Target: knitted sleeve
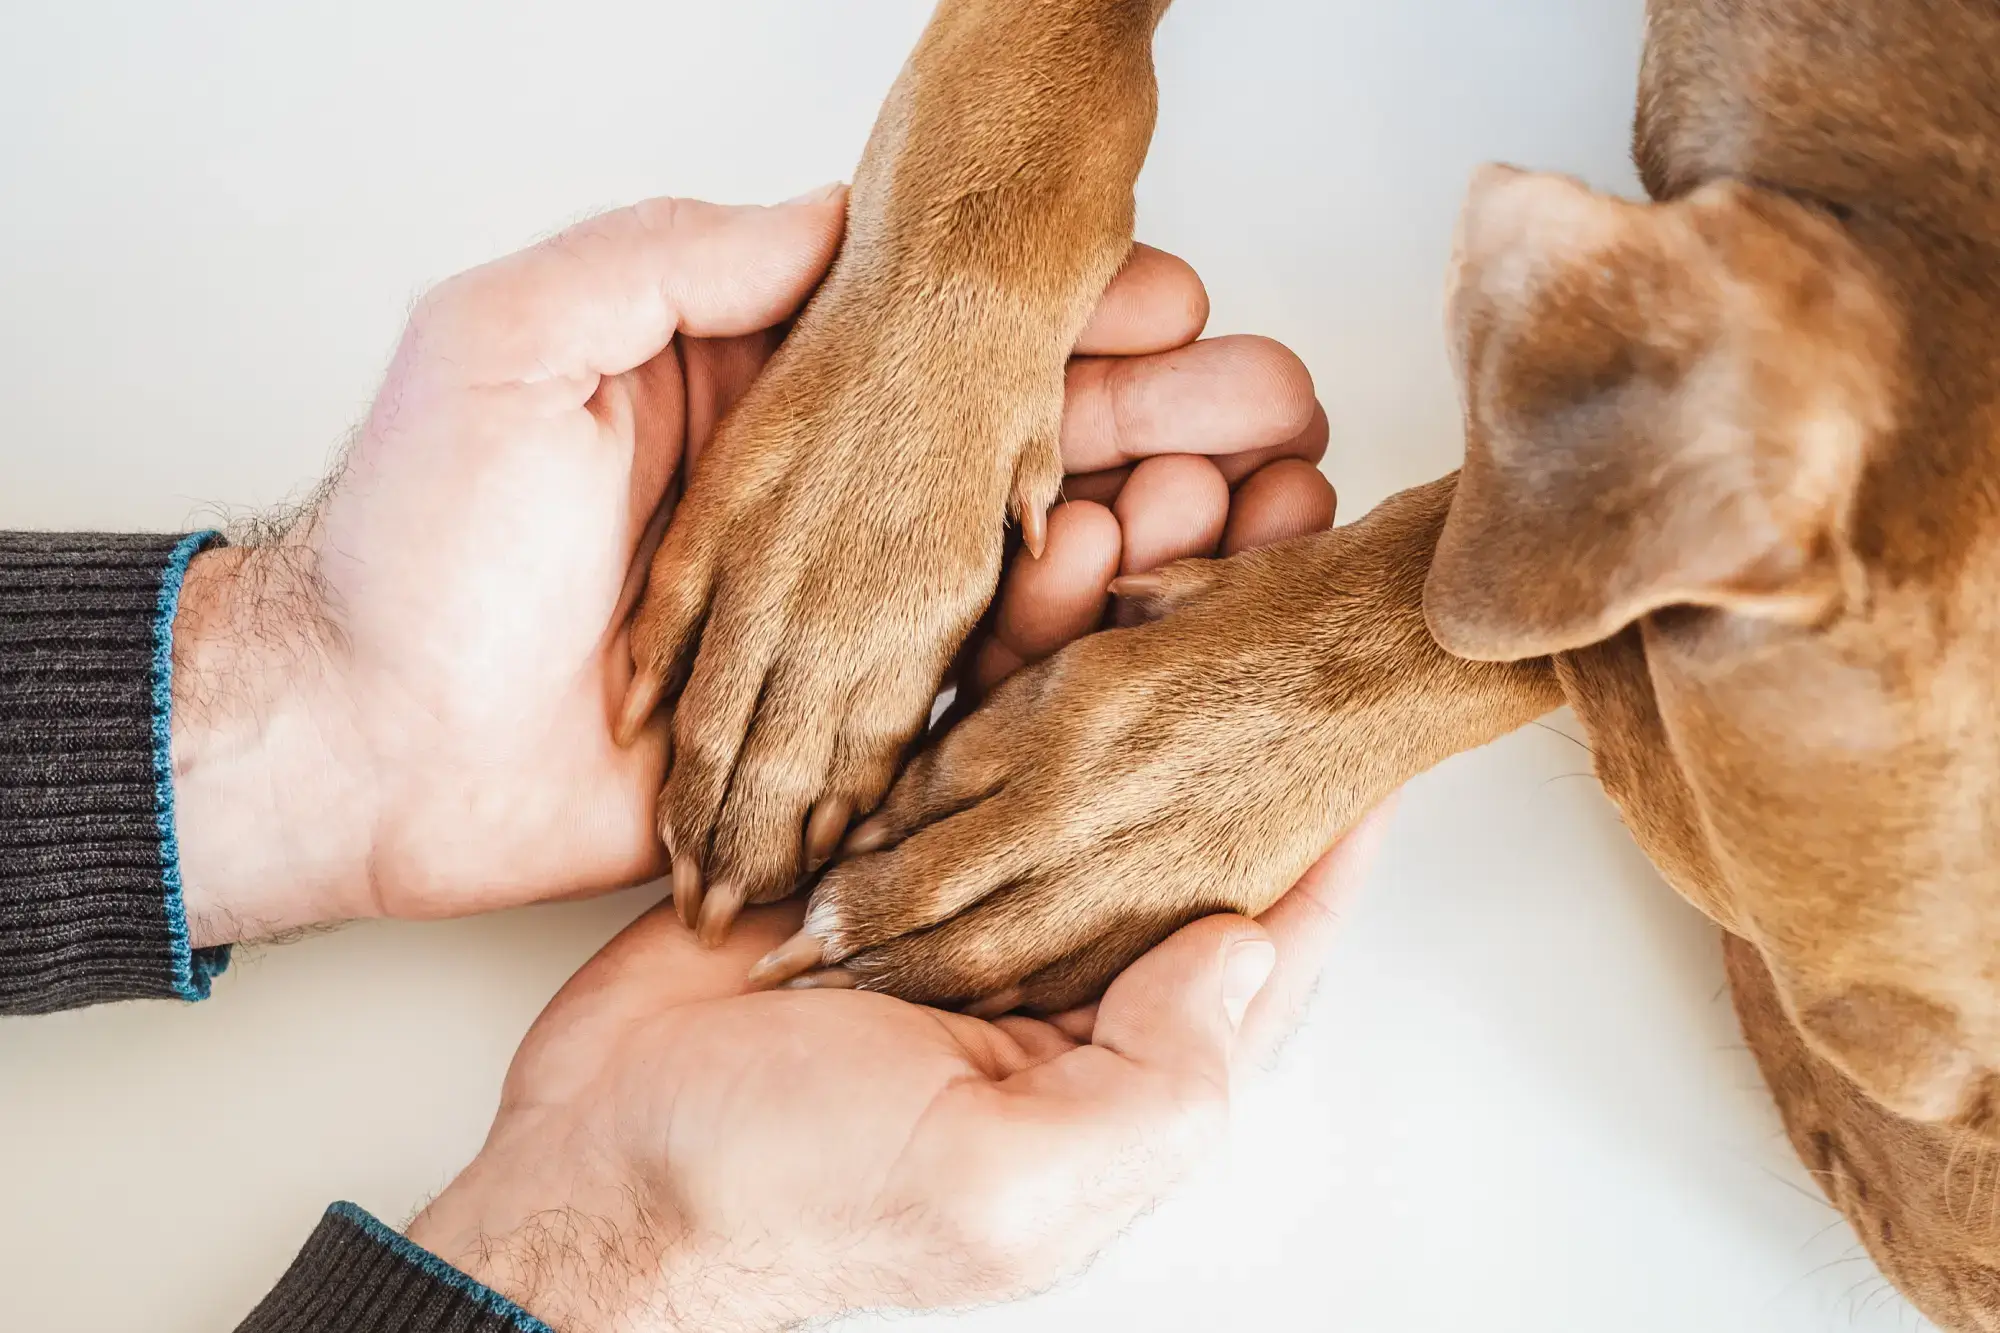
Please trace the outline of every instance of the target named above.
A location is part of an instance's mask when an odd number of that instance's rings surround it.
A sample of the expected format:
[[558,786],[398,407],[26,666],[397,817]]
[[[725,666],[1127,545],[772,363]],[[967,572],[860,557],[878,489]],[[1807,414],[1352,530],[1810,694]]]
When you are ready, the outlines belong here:
[[137,998],[203,999],[228,960],[228,949],[192,950],[179,881],[171,765],[172,633],[183,575],[194,555],[218,539],[210,532],[184,536],[0,533],[0,1014],[29,1014]]
[[282,1280],[240,1327],[236,1333],[555,1333],[548,1324],[419,1247],[350,1202],[331,1206]]
[[[0,533],[0,1014],[31,1014],[136,998],[205,999],[212,978],[228,964],[228,949],[191,949],[179,875],[171,750],[173,632],[183,578],[193,557],[219,539],[212,532],[180,536]],[[418,1247],[351,1203],[331,1207],[282,1280],[241,1327],[242,1333],[554,1333],[544,1322]]]

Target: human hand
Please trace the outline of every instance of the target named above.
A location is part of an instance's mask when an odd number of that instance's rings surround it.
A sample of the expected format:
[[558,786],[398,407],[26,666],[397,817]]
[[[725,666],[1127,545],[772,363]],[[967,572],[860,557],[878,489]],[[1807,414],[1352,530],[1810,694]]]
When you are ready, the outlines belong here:
[[[314,503],[269,542],[205,553],[190,570],[175,631],[174,758],[181,865],[194,944],[203,946],[369,916],[442,917],[621,887],[663,870],[652,814],[668,755],[664,718],[628,750],[613,743],[612,725],[632,672],[623,629],[681,475],[765,361],[824,271],[840,238],[843,197],[838,191],[767,210],[662,200],[605,215],[533,248],[442,283],[417,306],[381,391],[345,462]],[[1234,455],[1243,469],[1285,454],[1313,458],[1325,441],[1304,370],[1289,352],[1262,339],[1221,339],[1193,345],[1207,308],[1197,278],[1180,262],[1143,249],[1107,295],[1073,370],[1064,450],[1079,472],[1132,466],[1129,495],[1170,449]],[[1068,590],[1095,582],[1106,533],[1057,514],[1039,577]],[[1170,522],[1171,487],[1125,506],[1124,524]],[[1276,484],[1244,482],[1244,496],[1295,491],[1302,478],[1275,470]],[[1016,591],[1011,604],[1057,605]]]
[[1381,834],[1380,816],[1368,819],[1259,922],[1216,916],[1184,929],[1126,971],[1097,1006],[1046,1022],[1013,1016],[991,1023],[863,992],[741,992],[745,967],[799,925],[796,903],[750,911],[722,948],[704,952],[663,906],[637,921],[580,971],[535,1023],[508,1073],[498,1117],[480,1154],[410,1227],[409,1238],[552,1324],[583,1333],[750,1332],[861,1309],[954,1307],[1027,1295],[1074,1271],[1172,1188],[1224,1134],[1233,1077],[1263,1060],[1293,1027],[1331,946],[1341,901],[1366,872]]
[[[1374,817],[1326,856],[1258,923],[1218,916],[1184,929],[1117,979],[1101,1003],[1045,1022],[1013,1015],[991,1023],[864,993],[743,993],[745,967],[802,920],[796,904],[753,911],[722,948],[702,953],[661,907],[638,921],[580,971],[531,1030],[507,1077],[500,1114],[481,1154],[411,1227],[409,1237],[558,1326],[588,1330],[758,1330],[871,1306],[940,1307],[1003,1299],[1035,1290],[1074,1270],[1162,1195],[1219,1135],[1232,1074],[1265,1057],[1295,1024],[1332,943],[1339,903],[1372,862],[1383,820]],[[1018,564],[999,595],[983,647],[969,647],[959,686],[975,692],[995,686],[1014,660],[1051,653],[1098,625],[1112,573],[1140,573],[1197,551],[1233,552],[1324,527],[1332,519],[1332,489],[1282,462],[1238,473],[1266,479],[1236,492],[1183,459],[1132,505],[1120,478],[1096,480],[1127,521],[1107,524],[1077,501],[1054,514],[1050,537],[1073,523],[1073,561]]]

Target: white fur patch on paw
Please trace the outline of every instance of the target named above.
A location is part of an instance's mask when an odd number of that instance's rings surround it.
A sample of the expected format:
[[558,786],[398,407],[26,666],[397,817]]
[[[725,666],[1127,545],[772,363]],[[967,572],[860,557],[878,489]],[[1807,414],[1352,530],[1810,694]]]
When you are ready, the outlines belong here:
[[804,924],[804,931],[834,946],[838,946],[843,929],[840,923],[838,910],[830,900],[816,900],[809,909]]

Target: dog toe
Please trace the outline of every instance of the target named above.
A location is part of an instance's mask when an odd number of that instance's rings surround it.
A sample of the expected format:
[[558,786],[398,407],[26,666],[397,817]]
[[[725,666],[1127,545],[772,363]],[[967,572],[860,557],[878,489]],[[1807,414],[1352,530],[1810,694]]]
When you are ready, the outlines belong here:
[[670,536],[655,555],[648,572],[646,588],[635,611],[630,632],[630,648],[635,671],[615,723],[615,739],[621,747],[630,746],[663,704],[675,695],[692,653],[696,633],[707,611],[709,596],[709,568],[688,539],[674,540]]
[[1147,909],[1144,886],[1119,887],[1114,872],[1112,884],[1064,875],[1006,883],[938,925],[891,939],[841,960],[840,967],[854,975],[860,988],[885,991],[915,1002],[964,1009],[973,1016],[991,1018],[1017,1010],[1048,1014],[1075,1007],[1098,995],[1115,975],[1178,926],[1181,920]]
[[[806,870],[806,844],[811,836],[809,827],[824,788],[837,734],[828,701],[846,692],[846,680],[790,666],[774,671],[767,681],[750,732],[735,763],[711,841],[706,868],[712,885],[727,887],[737,904],[770,902],[793,892]],[[824,840],[829,817],[838,813],[838,803],[819,812],[820,838]]]

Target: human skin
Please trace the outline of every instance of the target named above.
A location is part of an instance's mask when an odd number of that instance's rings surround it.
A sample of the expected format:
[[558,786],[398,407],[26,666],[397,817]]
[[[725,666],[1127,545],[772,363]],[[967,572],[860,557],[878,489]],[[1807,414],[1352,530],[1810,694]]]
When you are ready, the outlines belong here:
[[[838,243],[838,191],[767,210],[660,201],[617,213],[444,284],[421,301],[352,453],[315,502],[270,540],[206,553],[191,568],[176,629],[175,742],[179,828],[189,914],[198,946],[369,916],[444,917],[613,888],[662,871],[651,810],[668,757],[664,718],[630,750],[613,743],[611,719],[631,676],[623,626],[682,474],[774,348]],[[538,1021],[515,1060],[488,1144],[410,1229],[410,1237],[562,1329],[764,1329],[863,1307],[955,1305],[1015,1296],[1070,1272],[1167,1191],[1223,1130],[1230,1082],[1288,1028],[1329,941],[1333,905],[1367,860],[1373,836],[1351,839],[1261,923],[1219,917],[1188,928],[1132,968],[1090,1011],[989,1023],[850,992],[744,994],[751,964],[798,925],[797,905],[754,911],[722,948],[706,949],[664,909],[641,918],[582,970]],[[1197,342],[1208,302],[1187,265],[1142,246],[1106,296],[1072,363],[1063,445],[1075,495],[1049,515],[1045,553],[1011,560],[993,609],[962,654],[954,682],[965,701],[1105,622],[1112,578],[1327,526],[1334,495],[1314,466],[1327,437],[1304,367],[1277,343],[1246,337]]]
[[745,969],[799,925],[796,902],[750,912],[720,949],[706,951],[664,905],[638,920],[577,974],[538,1020],[509,1070],[497,1119],[480,1154],[408,1229],[410,1238],[559,1328],[594,1333],[762,1333],[853,1310],[958,1308],[1032,1294],[1076,1270],[1163,1197],[1225,1137],[1232,1085],[1265,1060],[1292,1027],[1325,961],[1344,900],[1367,870],[1383,826],[1379,813],[1343,842],[1261,921],[1215,916],[1183,929],[1120,976],[1099,1004],[1046,1022],[1017,1016],[988,1022],[854,990],[743,993]]
[[[1295,1024],[1335,936],[1340,910],[1371,862],[1384,825],[1380,811],[1317,865],[1262,921],[1216,916],[1186,928],[1128,969],[1098,1004],[1044,1021],[1013,1015],[990,1022],[850,990],[745,993],[745,971],[768,949],[796,930],[797,904],[751,911],[718,950],[705,950],[663,903],[605,947],[548,1006],[512,1063],[500,1110],[482,1152],[411,1225],[409,1237],[561,1328],[626,1333],[756,1333],[870,1308],[952,1308],[1021,1297],[1076,1271],[1136,1217],[1162,1199],[1225,1134],[1231,1089]],[[1187,465],[1111,493],[1124,540],[1103,542],[1070,584],[1042,562],[1015,567],[993,634],[968,652],[960,688],[976,693],[1096,626],[1111,571],[1143,572],[1199,543],[1228,554],[1327,526],[1331,493],[1314,501],[1299,463],[1271,464],[1233,505],[1215,513],[1185,502],[1210,480]],[[1117,537],[1113,514],[1057,510],[1052,535],[1071,524]],[[1152,526],[1196,534],[1151,541]],[[1178,498],[1178,508],[1151,509],[1151,497]]]
[[[176,625],[173,743],[180,852],[193,943],[208,946],[370,917],[441,918],[642,883],[664,870],[652,812],[669,756],[664,716],[627,749],[611,733],[632,670],[624,627],[682,476],[781,339],[838,248],[846,193],[835,186],[776,208],[732,208],[665,198],[603,215],[531,248],[443,282],[418,302],[378,395],[342,465],[303,512],[262,541],[206,552],[190,568]],[[1290,515],[1331,513],[1332,492],[1312,467],[1327,437],[1304,366],[1278,343],[1245,336],[1198,341],[1208,301],[1185,263],[1139,246],[1084,335],[1072,366],[1063,438],[1065,463],[1091,498],[1056,509],[1042,560],[1014,559],[986,631],[964,657],[967,693],[1099,620],[1113,574],[1212,549],[1225,528],[1250,533]]]

